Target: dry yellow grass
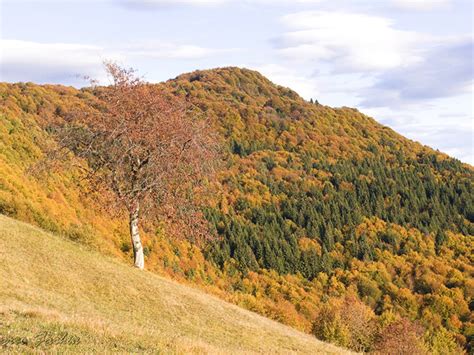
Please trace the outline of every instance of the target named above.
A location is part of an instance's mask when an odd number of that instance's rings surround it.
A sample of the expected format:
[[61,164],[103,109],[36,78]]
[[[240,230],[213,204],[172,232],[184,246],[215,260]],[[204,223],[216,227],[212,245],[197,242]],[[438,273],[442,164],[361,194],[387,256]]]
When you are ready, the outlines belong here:
[[291,353],[326,354],[345,353],[345,351],[278,323],[232,305],[199,291],[160,277],[152,273],[137,270],[82,246],[47,233],[32,226],[0,215],[0,349],[4,351],[17,352],[105,353],[109,352],[198,353],[226,354],[233,353]]

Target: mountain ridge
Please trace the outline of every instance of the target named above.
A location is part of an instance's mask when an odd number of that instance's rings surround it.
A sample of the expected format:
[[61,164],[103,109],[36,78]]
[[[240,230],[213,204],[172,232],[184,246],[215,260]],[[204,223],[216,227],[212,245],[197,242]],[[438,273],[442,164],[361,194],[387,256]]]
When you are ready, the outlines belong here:
[[[306,100],[295,91],[290,88],[273,82],[259,72],[255,70],[243,67],[230,66],[201,70],[197,70],[190,72],[181,74],[174,78],[157,84],[160,85],[165,84],[173,87],[181,81],[187,81],[192,82],[197,81],[207,85],[215,91],[218,91],[217,87],[221,84],[217,78],[222,79],[227,85],[237,87],[250,96],[255,95],[268,98],[269,89],[263,90],[260,88],[269,86],[274,87],[277,93],[283,96],[287,96],[307,106],[318,106],[326,109],[346,111],[353,111],[366,117],[381,125],[384,129],[388,129],[407,140],[444,156],[449,156],[445,153],[430,147],[419,142],[405,137],[388,126],[381,123],[375,119],[362,113],[358,108],[346,106],[334,107],[322,104],[318,102],[312,103]],[[248,90],[245,85],[241,86],[241,81],[237,78],[244,78],[248,81],[256,81],[258,90]],[[463,163],[472,168],[472,165],[463,162]],[[452,157],[448,157],[454,159],[458,160]]]

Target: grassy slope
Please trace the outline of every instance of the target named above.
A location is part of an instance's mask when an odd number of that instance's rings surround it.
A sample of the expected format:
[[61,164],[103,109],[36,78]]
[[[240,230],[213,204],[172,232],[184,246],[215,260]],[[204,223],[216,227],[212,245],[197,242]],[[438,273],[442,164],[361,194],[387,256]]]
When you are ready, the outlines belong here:
[[175,353],[220,353],[259,352],[342,353],[340,349],[317,340],[310,336],[207,295],[197,290],[180,285],[149,272],[141,272],[83,247],[73,242],[67,241],[24,223],[0,215],[0,349],[23,352],[32,350],[96,352],[113,351],[161,351]]

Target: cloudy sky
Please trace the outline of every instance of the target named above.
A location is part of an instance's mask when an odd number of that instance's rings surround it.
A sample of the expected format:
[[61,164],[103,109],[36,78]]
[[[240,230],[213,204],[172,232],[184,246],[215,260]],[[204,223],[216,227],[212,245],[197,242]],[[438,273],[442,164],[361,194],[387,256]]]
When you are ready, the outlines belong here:
[[114,59],[125,65],[134,67],[150,81],[162,81],[192,70],[226,66],[239,66],[258,70],[275,82],[293,89],[306,99],[313,98],[326,105],[356,107],[408,137],[445,152],[474,165],[473,132],[473,7],[471,0],[199,0],[0,0],[0,81],[31,81],[39,83],[57,83],[79,86],[87,85],[79,76],[103,77],[101,62],[106,59]]

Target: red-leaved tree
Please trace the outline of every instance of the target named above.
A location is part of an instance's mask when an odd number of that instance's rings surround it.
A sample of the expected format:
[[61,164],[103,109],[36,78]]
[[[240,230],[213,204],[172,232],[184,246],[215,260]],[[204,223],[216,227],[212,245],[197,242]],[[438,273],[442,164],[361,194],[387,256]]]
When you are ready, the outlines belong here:
[[195,205],[196,190],[212,175],[218,156],[217,139],[207,119],[193,115],[184,101],[177,98],[159,85],[150,84],[137,77],[133,69],[125,69],[113,63],[106,63],[105,67],[113,83],[106,87],[92,87],[98,99],[97,105],[93,109],[81,108],[68,113],[65,119],[55,130],[60,149],[73,152],[75,156],[85,161],[82,167],[95,193],[99,190],[112,198],[111,206],[127,210],[129,218],[130,235],[133,249],[135,267],[144,269],[144,254],[139,232],[140,217],[145,214],[159,216],[161,221],[176,226],[175,230],[188,236],[207,233],[205,220]]

